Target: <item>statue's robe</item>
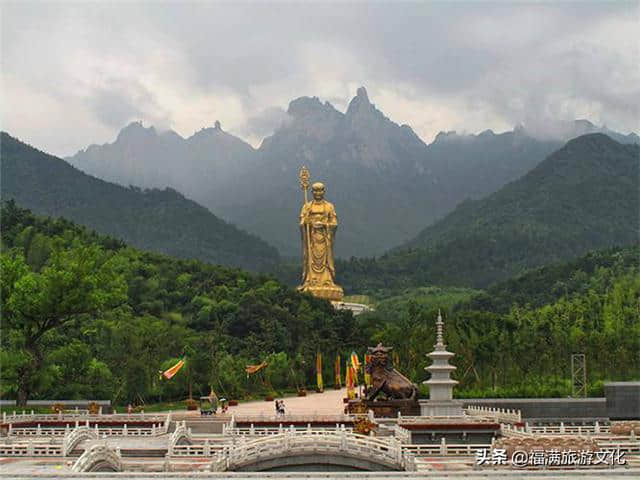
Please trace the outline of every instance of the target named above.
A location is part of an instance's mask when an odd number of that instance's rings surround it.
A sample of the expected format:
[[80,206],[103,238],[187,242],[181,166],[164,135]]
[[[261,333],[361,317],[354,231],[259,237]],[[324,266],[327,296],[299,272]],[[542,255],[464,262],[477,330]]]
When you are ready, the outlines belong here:
[[325,200],[318,201],[314,200],[303,205],[300,215],[300,225],[303,249],[303,279],[302,289],[309,287],[335,287],[335,266],[333,250],[335,232],[337,228],[337,217],[333,204]]

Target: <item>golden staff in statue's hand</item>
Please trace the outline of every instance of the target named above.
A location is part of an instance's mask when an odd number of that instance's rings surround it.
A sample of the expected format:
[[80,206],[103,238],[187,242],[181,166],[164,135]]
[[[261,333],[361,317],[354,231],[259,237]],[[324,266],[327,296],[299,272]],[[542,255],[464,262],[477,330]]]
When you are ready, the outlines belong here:
[[304,194],[304,203],[306,204],[308,200],[307,197],[307,191],[309,187],[309,180],[310,176],[309,171],[306,166],[303,166],[300,171],[299,175],[301,188],[303,190]]
[[[310,232],[310,228],[309,224],[305,222],[305,228],[306,238],[304,243],[306,243],[307,251],[305,252],[303,249],[303,260],[306,252],[306,262],[303,266],[303,279],[302,277],[303,285],[306,280],[306,273],[309,267],[309,264],[311,260],[311,248],[310,243],[311,239]],[[309,171],[306,166],[303,166],[300,171],[299,176],[301,188],[304,193],[304,206],[308,203],[307,191],[309,187],[309,181],[310,175]],[[304,250],[304,244],[303,247]]]

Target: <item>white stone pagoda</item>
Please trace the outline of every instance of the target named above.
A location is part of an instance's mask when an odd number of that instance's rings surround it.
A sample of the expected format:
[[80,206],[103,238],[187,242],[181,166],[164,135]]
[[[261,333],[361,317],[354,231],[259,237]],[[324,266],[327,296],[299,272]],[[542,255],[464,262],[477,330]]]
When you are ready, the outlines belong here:
[[453,387],[459,383],[450,377],[451,373],[456,370],[455,366],[449,364],[449,360],[456,354],[447,351],[443,339],[443,328],[444,324],[440,310],[436,321],[437,333],[436,343],[434,346],[434,351],[428,354],[433,363],[429,366],[425,368],[431,375],[430,379],[423,383],[429,386],[430,399],[425,402],[421,402],[421,414],[429,416],[463,416],[462,402],[453,400]]

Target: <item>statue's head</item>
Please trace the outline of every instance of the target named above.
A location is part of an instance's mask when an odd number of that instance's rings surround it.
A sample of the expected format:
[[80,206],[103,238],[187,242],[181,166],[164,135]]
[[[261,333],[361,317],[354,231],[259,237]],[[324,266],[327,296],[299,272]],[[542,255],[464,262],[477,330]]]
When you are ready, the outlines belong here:
[[389,355],[393,347],[385,347],[380,343],[375,347],[369,347],[368,352],[370,356],[370,362],[368,366],[368,370],[372,370],[373,368],[380,367],[387,369],[391,369],[392,365],[390,360]]
[[317,182],[312,185],[312,190],[313,198],[317,201],[323,200],[325,192],[325,188],[324,184],[320,182]]

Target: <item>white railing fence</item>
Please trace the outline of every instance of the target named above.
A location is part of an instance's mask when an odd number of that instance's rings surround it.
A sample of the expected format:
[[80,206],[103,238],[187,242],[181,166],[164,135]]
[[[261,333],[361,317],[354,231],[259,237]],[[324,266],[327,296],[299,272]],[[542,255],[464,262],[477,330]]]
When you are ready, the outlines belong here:
[[309,431],[290,428],[280,434],[271,435],[255,439],[247,440],[243,437],[233,445],[224,445],[221,451],[214,456],[211,466],[213,471],[224,471],[246,464],[250,464],[260,459],[284,456],[302,452],[330,455],[335,452],[404,469],[415,469],[415,462],[413,456],[403,451],[401,443],[396,439],[391,437],[384,440],[366,436],[350,433],[345,430],[334,432],[314,430]]
[[472,405],[465,408],[466,415],[477,417],[483,417],[491,419],[501,423],[503,422],[518,423],[522,422],[522,416],[520,410],[491,407],[479,406]]

